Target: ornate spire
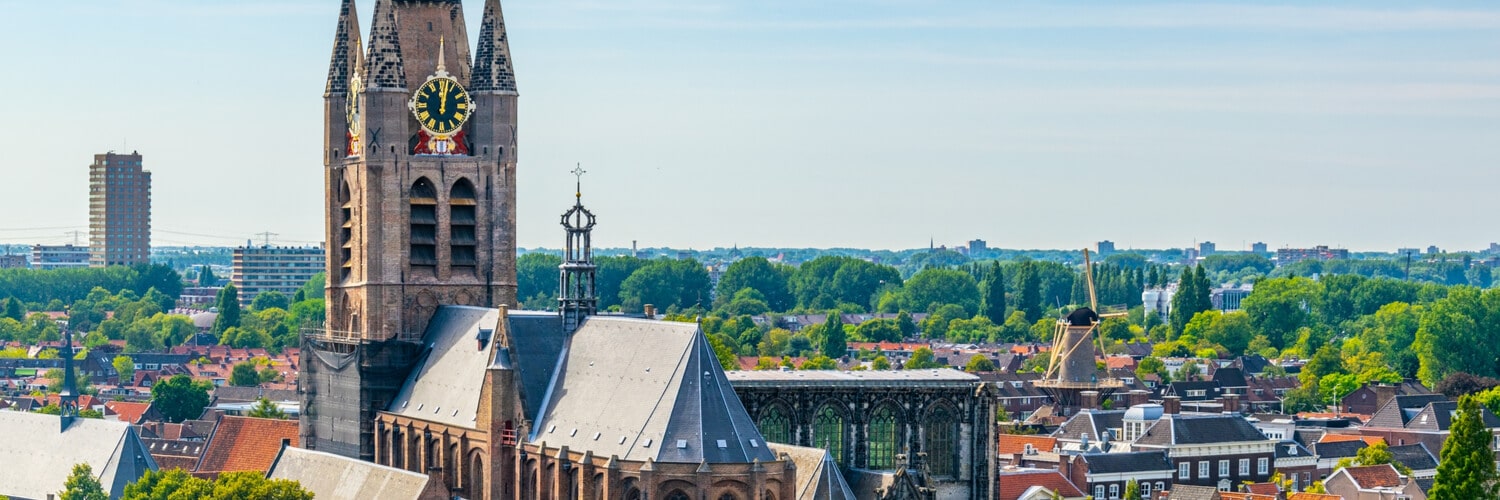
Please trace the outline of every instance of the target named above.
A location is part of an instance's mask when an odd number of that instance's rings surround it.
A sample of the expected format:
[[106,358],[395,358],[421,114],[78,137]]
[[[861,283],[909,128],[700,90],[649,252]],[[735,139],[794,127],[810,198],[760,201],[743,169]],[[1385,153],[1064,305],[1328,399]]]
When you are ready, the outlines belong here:
[[565,331],[572,332],[580,326],[584,318],[597,313],[597,298],[595,294],[595,278],[596,266],[592,260],[591,231],[595,224],[595,216],[581,204],[581,176],[587,172],[580,165],[571,172],[576,176],[575,205],[561,216],[561,224],[567,232],[563,261],[560,267],[559,313],[562,317]]
[[360,38],[360,29],[354,0],[343,0],[338,21],[326,88],[326,95],[339,96],[348,90],[348,82],[363,62],[363,56]]
[[63,385],[59,394],[59,402],[61,421],[61,427],[64,432],[74,419],[78,417],[78,393],[74,368],[74,354],[72,346],[73,341],[71,325],[65,328],[63,342],[59,354],[63,361]]
[[486,0],[471,80],[470,88],[471,92],[516,92],[516,85],[504,22],[499,0]]
[[406,80],[399,37],[399,28],[396,21],[395,8],[391,0],[377,0],[374,17],[367,49],[365,53],[366,63],[364,74],[366,88],[371,90],[382,89],[406,89]]

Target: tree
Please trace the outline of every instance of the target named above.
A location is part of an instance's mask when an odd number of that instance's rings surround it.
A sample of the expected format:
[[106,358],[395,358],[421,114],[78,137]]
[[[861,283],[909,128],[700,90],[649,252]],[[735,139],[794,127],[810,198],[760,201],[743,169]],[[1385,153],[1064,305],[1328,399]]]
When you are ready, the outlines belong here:
[[100,482],[96,477],[91,467],[85,463],[81,463],[74,466],[71,473],[65,482],[65,488],[58,497],[62,500],[106,500],[110,497],[105,492]]
[[1481,376],[1497,376],[1495,359],[1500,350],[1500,340],[1489,332],[1491,321],[1487,318],[1494,314],[1485,302],[1499,296],[1494,290],[1481,297],[1479,290],[1466,286],[1450,287],[1448,296],[1433,303],[1422,316],[1412,349],[1416,352],[1419,360],[1418,378],[1426,385],[1434,385],[1449,373],[1459,371]]
[[126,385],[128,381],[133,381],[134,362],[129,356],[120,355],[115,357],[112,362],[113,367],[116,371],[121,385]]
[[1480,377],[1464,372],[1454,372],[1445,377],[1433,387],[1433,391],[1444,395],[1453,400],[1457,399],[1465,395],[1476,393],[1500,386],[1500,379],[1488,377]]
[[847,354],[848,347],[841,314],[838,310],[830,311],[823,326],[820,350],[825,356],[832,358],[840,358]]
[[902,332],[896,320],[884,319],[872,319],[858,325],[855,330],[855,335],[864,341],[871,342],[897,342],[902,340]]
[[1491,499],[1497,497],[1496,478],[1496,463],[1494,455],[1490,448],[1494,436],[1485,428],[1478,400],[1465,395],[1459,399],[1459,410],[1450,425],[1450,433],[1441,450],[1437,474],[1428,496],[1430,500],[1446,500]]
[[244,387],[254,387],[259,385],[259,375],[254,363],[248,362],[242,362],[233,366],[229,383],[233,386]]
[[759,292],[770,309],[776,311],[788,311],[795,305],[795,299],[788,286],[788,277],[791,273],[790,269],[771,263],[764,257],[750,257],[736,261],[729,266],[721,277],[717,289],[717,302],[724,305],[740,290],[748,288]]
[[294,481],[265,478],[263,473],[253,472],[232,472],[224,473],[214,480],[196,478],[181,469],[173,468],[147,472],[135,482],[126,486],[121,496],[122,500],[191,499],[212,500],[226,500],[251,498],[269,500],[311,500],[313,495]]
[[217,279],[209,265],[201,265],[197,282],[200,287],[209,287],[213,286],[217,283]]
[[1142,500],[1141,490],[1135,479],[1129,479],[1125,485],[1124,500]]
[[929,348],[924,346],[916,349],[911,356],[903,366],[904,369],[926,369],[943,367],[944,365],[936,361],[934,352]]
[[210,401],[208,392],[213,385],[207,382],[198,382],[193,380],[185,374],[177,374],[152,386],[152,403],[155,408],[160,411],[168,422],[177,423],[200,416]]
[[983,296],[982,304],[983,314],[994,324],[1003,324],[1006,320],[1006,283],[1002,269],[998,261],[991,263],[982,286]]
[[695,260],[657,259],[636,270],[621,285],[619,295],[623,308],[629,311],[640,312],[646,304],[654,305],[659,310],[665,310],[673,306],[685,308],[704,304],[709,300],[711,283],[706,269]]
[[819,355],[808,359],[803,362],[799,369],[804,370],[833,370],[837,369],[837,363],[828,356]]
[[214,333],[222,333],[230,328],[239,327],[241,312],[237,290],[233,284],[228,284],[218,293],[216,303],[218,314],[213,329]]
[[903,309],[911,311],[929,311],[932,307],[949,304],[959,305],[965,311],[963,317],[971,317],[979,311],[980,295],[977,282],[967,272],[951,269],[929,268],[918,272],[903,285],[902,300]]
[[319,272],[311,277],[298,291],[302,294],[302,299],[294,300],[293,303],[300,302],[304,300],[321,299],[325,299],[326,277],[326,272]]
[[252,301],[251,308],[256,311],[262,311],[273,308],[286,310],[292,302],[283,294],[275,290],[258,293]]
[[524,300],[536,298],[540,299],[540,303],[546,304],[552,308],[556,308],[559,289],[559,267],[562,263],[561,256],[552,254],[536,252],[530,252],[517,257],[516,265],[517,289],[518,297]]
[[971,373],[984,372],[994,372],[996,368],[992,360],[982,354],[975,354],[967,363],[964,370]]
[[1184,381],[1191,381],[1196,380],[1198,376],[1202,373],[1202,370],[1197,363],[1189,361],[1184,363],[1179,369],[1177,379]]
[[878,355],[871,362],[871,370],[889,370],[893,368],[888,358],[882,355]]
[[910,314],[902,310],[898,315],[896,319],[897,326],[900,331],[902,339],[910,338],[914,336],[917,330],[917,327]]
[[1383,465],[1389,464],[1393,466],[1403,475],[1411,474],[1411,469],[1404,464],[1394,461],[1393,455],[1389,452],[1387,443],[1379,441],[1373,444],[1358,450],[1355,457],[1344,457],[1337,462],[1335,470],[1347,467]]
[[25,312],[22,307],[21,301],[14,298],[7,298],[5,302],[4,317],[12,319],[19,322],[25,320]]
[[1281,349],[1296,343],[1299,329],[1312,323],[1313,314],[1321,308],[1322,293],[1318,282],[1302,277],[1264,279],[1257,282],[1254,291],[1242,301],[1242,308],[1248,315],[1252,326],[1268,337],[1274,347]]
[[248,416],[256,418],[277,419],[286,419],[287,415],[273,402],[263,397],[258,399],[255,405],[251,407]]
[[1015,303],[1015,308],[1023,313],[1027,323],[1036,322],[1042,318],[1041,279],[1035,263],[1027,260],[1018,265],[1016,280],[1018,288]]

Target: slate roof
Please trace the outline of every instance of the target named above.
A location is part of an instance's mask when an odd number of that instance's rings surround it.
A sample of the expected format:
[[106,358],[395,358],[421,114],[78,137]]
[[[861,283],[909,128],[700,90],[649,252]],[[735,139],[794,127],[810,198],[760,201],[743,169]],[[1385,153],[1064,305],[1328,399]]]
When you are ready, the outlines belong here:
[[263,472],[268,470],[281,448],[284,440],[293,445],[298,445],[298,421],[232,416],[223,416],[203,447],[203,453],[193,473],[202,477],[213,477],[222,472],[250,471]]
[[1435,470],[1438,465],[1438,460],[1422,442],[1409,445],[1387,447],[1392,456],[1392,460],[1405,466],[1414,471],[1425,470]]
[[[1181,397],[1183,401],[1207,401],[1215,399],[1221,392],[1218,383],[1211,381],[1190,381],[1186,382],[1172,382],[1169,386],[1167,394],[1174,395]],[[1192,390],[1201,390],[1205,391],[1203,396],[1188,396],[1188,391]]]
[[1138,445],[1161,446],[1256,441],[1268,440],[1265,436],[1244,418],[1238,415],[1189,416],[1177,415],[1165,415],[1150,427],[1134,443]]
[[1360,449],[1366,448],[1369,445],[1361,440],[1354,441],[1339,441],[1315,443],[1312,450],[1321,458],[1337,458],[1354,457]]
[[1209,486],[1198,486],[1177,484],[1172,486],[1169,493],[1166,498],[1169,500],[1220,500],[1219,492],[1216,488]]
[[365,56],[366,67],[363,72],[367,88],[405,89],[407,85],[399,36],[399,32],[393,0],[377,0]]
[[1385,428],[1405,428],[1408,421],[1414,416],[1416,412],[1408,412],[1403,410],[1420,409],[1430,403],[1445,401],[1447,397],[1440,394],[1423,394],[1419,395],[1399,395],[1394,397],[1377,411],[1365,425],[1366,427]]
[[534,419],[538,418],[544,398],[568,335],[563,328],[561,317],[555,313],[527,312],[515,311],[507,313],[507,326],[510,360],[518,371],[523,395],[523,407],[526,414]]
[[1170,471],[1175,469],[1169,460],[1165,451],[1143,451],[1141,452],[1107,453],[1093,453],[1081,455],[1088,466],[1089,473],[1094,474],[1154,472],[1161,471]]
[[215,403],[238,402],[254,402],[263,397],[274,402],[281,401],[300,401],[296,390],[282,389],[270,389],[258,387],[221,386],[214,389],[214,397]]
[[426,348],[387,411],[394,414],[469,429],[475,429],[485,371],[490,365],[496,349],[496,342],[488,341],[481,344],[477,339],[482,330],[488,329],[492,336],[501,312],[497,309],[463,306],[442,306],[433,314],[423,338]]
[[828,451],[820,448],[803,447],[776,443],[771,443],[770,448],[776,455],[785,455],[796,467],[796,500],[854,500],[856,497]]
[[708,342],[696,324],[593,315],[570,337],[560,358],[540,415],[529,439],[532,443],[545,442],[549,447],[566,446],[573,451],[591,451],[597,456],[618,456],[621,460],[684,463],[746,463],[756,460],[773,462],[775,458],[731,387]]
[[1090,410],[1077,413],[1055,431],[1052,435],[1060,439],[1077,440],[1086,435],[1091,443],[1097,443],[1104,432],[1110,429],[1118,429],[1123,427],[1123,416],[1126,410]]
[[426,475],[349,458],[330,453],[285,446],[270,467],[267,478],[293,480],[312,493],[317,499],[350,500],[379,499],[383,500],[418,499],[428,487],[431,479]]
[[118,498],[124,487],[148,471],[157,470],[158,466],[130,426],[123,422],[82,418],[76,419],[63,431],[59,416],[13,411],[0,411],[0,427],[6,434],[0,444],[0,494],[16,498],[42,499],[64,490],[64,484],[74,465],[81,463],[89,464],[110,498]]
[[[1455,401],[1439,401],[1430,403],[1412,416],[1406,423],[1406,428],[1415,430],[1444,431],[1448,430],[1457,411],[1459,404]],[[1500,417],[1497,417],[1485,407],[1480,407],[1481,417],[1486,428],[1495,428],[1500,427]]]
[[1211,380],[1216,383],[1221,387],[1248,387],[1248,382],[1242,371],[1238,368],[1224,367],[1226,368],[1220,368],[1215,371]]
[[1301,444],[1295,441],[1284,441],[1277,444],[1275,455],[1278,458],[1309,457],[1316,456],[1313,452]]

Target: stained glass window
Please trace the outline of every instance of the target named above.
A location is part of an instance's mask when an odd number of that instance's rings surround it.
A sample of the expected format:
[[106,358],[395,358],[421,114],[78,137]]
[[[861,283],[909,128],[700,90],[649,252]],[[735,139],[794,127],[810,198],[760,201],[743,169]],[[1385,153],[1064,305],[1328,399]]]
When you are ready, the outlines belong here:
[[842,464],[846,463],[843,452],[844,448],[845,422],[843,416],[831,407],[825,406],[816,413],[814,423],[813,446],[829,451],[838,463]]
[[868,430],[868,468],[878,470],[885,470],[895,468],[894,460],[897,443],[897,419],[890,407],[882,405],[871,417]]

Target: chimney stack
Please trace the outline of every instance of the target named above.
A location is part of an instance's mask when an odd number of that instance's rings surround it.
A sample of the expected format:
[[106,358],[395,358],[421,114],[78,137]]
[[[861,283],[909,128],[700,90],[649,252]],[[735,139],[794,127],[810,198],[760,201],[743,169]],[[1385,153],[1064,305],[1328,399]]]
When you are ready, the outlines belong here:
[[1376,411],[1382,408],[1396,396],[1396,387],[1392,385],[1380,383],[1372,386],[1376,396]]
[[1181,402],[1179,396],[1165,396],[1162,403],[1163,409],[1163,414],[1172,415],[1180,414],[1181,410]]
[[1144,390],[1133,390],[1128,393],[1128,406],[1135,406],[1149,403],[1149,392]]
[[1227,393],[1222,396],[1223,413],[1230,414],[1239,413],[1240,409],[1240,394]]
[[656,310],[654,304],[645,304],[643,307],[643,312],[647,319],[655,319],[656,314]]
[[1097,409],[1099,402],[1099,391],[1088,390],[1090,391],[1081,391],[1079,404],[1080,410],[1092,410]]

